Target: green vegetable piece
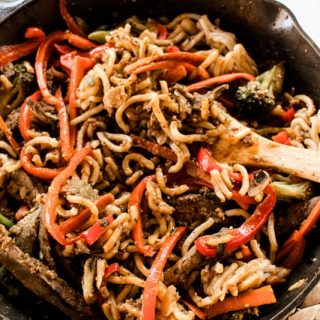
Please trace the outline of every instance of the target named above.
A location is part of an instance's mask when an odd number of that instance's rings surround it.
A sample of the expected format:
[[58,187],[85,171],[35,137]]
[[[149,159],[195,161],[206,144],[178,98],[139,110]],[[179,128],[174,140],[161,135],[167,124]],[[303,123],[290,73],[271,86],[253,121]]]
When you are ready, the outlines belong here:
[[24,62],[20,63],[17,63],[11,66],[12,75],[9,78],[9,79],[13,86],[9,89],[0,91],[0,115],[5,117],[14,109],[20,106],[32,90],[35,83],[35,74],[28,72],[28,71]]
[[109,35],[110,35],[110,31],[100,30],[96,31],[95,31],[89,34],[88,37],[89,39],[102,44],[106,43],[106,36]]
[[7,229],[11,228],[14,224],[13,222],[1,214],[0,215],[0,224],[4,225]]
[[256,81],[252,81],[248,82],[245,86],[240,86],[237,90],[235,97],[235,101],[236,109],[237,113],[241,116],[256,118],[263,118],[267,117],[270,113],[276,106],[276,100],[277,96],[281,93],[282,89],[285,71],[282,63],[277,65],[276,65],[271,69],[267,71],[256,77]]

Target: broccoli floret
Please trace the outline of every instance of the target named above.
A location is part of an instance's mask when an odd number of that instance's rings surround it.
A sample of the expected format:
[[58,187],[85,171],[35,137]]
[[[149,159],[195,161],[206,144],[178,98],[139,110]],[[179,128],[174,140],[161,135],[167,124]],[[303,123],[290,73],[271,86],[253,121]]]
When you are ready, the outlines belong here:
[[273,181],[271,185],[275,191],[277,200],[287,201],[291,201],[295,199],[300,200],[306,200],[310,199],[313,195],[313,187],[311,182],[307,181],[292,183],[284,181]]
[[32,90],[34,86],[35,78],[32,67],[27,65],[27,62],[23,62],[15,64],[12,68],[12,74],[8,77],[6,77],[10,85],[4,86],[1,87],[0,96],[0,115],[5,117],[14,109],[21,105],[25,98],[29,95]]
[[250,81],[244,86],[240,86],[237,90],[235,96],[235,100],[236,110],[239,116],[264,118],[273,110],[276,104],[276,98],[278,94],[282,91],[282,87],[283,83],[285,70],[282,64],[278,64],[271,69],[267,71],[256,77],[256,81]]

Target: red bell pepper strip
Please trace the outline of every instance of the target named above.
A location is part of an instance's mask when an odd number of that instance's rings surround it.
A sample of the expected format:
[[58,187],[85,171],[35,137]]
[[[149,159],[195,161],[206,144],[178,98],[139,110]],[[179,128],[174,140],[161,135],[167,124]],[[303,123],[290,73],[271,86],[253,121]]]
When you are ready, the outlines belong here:
[[101,45],[95,48],[89,52],[89,54],[91,57],[99,59],[104,54],[106,50],[110,48],[114,48],[115,46],[112,44],[107,43],[102,45]]
[[[212,246],[208,245],[208,241],[211,237],[218,238],[220,234],[218,233],[212,236],[208,235],[202,236],[198,238],[195,243],[197,251],[204,256],[212,258],[216,257],[218,253],[226,254],[234,251],[238,249],[252,239],[261,229],[266,222],[275,205],[276,201],[275,193],[271,185],[268,185],[265,190],[266,196],[264,200],[257,206],[254,212],[239,228],[235,229],[228,229],[222,232],[224,236],[225,235],[229,235],[233,238],[227,242],[217,248],[217,246]],[[223,252],[218,252],[221,248]]]
[[183,65],[179,65],[179,66],[172,70],[170,70],[165,74],[164,79],[166,81],[169,83],[175,83],[181,80],[187,76],[187,72],[185,67]]
[[[212,156],[209,150],[203,147],[201,147],[198,152],[196,160],[199,165],[205,172],[209,173],[213,170],[215,169],[221,172],[222,170],[221,166],[218,165]],[[230,172],[229,175],[231,179],[235,182],[239,182],[239,184],[242,180],[241,174]]]
[[142,198],[146,189],[147,182],[152,180],[156,177],[152,176],[148,176],[141,180],[141,182],[135,187],[130,196],[128,204],[128,212],[131,212],[132,210],[136,210],[137,216],[137,220],[133,228],[133,235],[134,243],[136,247],[137,251],[145,256],[149,256],[149,257],[153,256],[155,252],[152,247],[144,244],[142,224],[141,217],[141,204]]
[[273,291],[272,287],[269,285],[250,291],[243,293],[238,296],[234,297],[235,296],[225,298],[223,301],[219,301],[215,304],[206,309],[206,314],[209,319],[216,317],[218,315],[233,311],[242,310],[247,308],[256,307],[263,305],[276,303],[276,298]]
[[221,84],[229,83],[239,79],[243,79],[249,81],[254,81],[256,77],[252,75],[247,73],[232,73],[230,74],[226,74],[207,79],[196,83],[190,84],[192,85],[187,86],[187,90],[190,92],[198,91],[200,89],[206,88]]
[[105,225],[106,227],[106,221],[100,220],[99,220],[95,223],[85,231],[83,231],[80,235],[81,237],[85,239],[86,244],[90,246],[96,242],[105,232],[106,230]]
[[58,113],[59,125],[60,133],[60,137],[62,156],[65,161],[69,161],[71,158],[74,150],[70,140],[70,131],[68,117],[67,111],[62,97],[61,88],[59,87],[56,92],[56,96],[60,103],[59,105],[55,105]]
[[165,51],[168,53],[179,52],[180,52],[180,49],[176,46],[170,46],[166,47]]
[[59,54],[64,55],[72,52],[75,51],[74,48],[69,47],[71,46],[65,45],[54,44],[54,46]]
[[184,234],[186,227],[178,227],[174,233],[165,240],[160,249],[150,269],[150,271],[145,283],[142,298],[142,311],[141,320],[155,320],[156,308],[156,303],[157,291],[158,285],[168,258],[175,246]]
[[85,34],[79,25],[75,22],[73,18],[68,11],[67,6],[67,0],[60,0],[59,3],[59,5],[60,13],[62,17],[70,31],[74,33],[82,36],[86,36]]
[[66,68],[70,71],[72,70],[75,58],[75,57],[77,54],[76,50],[71,52],[67,53],[60,56],[60,60],[59,60],[61,64],[64,68]]
[[98,47],[99,46],[95,43],[89,40],[88,39],[68,31],[67,30],[66,35],[68,42],[74,46],[79,49],[88,51]]
[[[93,59],[89,57],[82,57],[77,55],[74,59],[73,66],[71,70],[69,89],[69,108],[70,122],[77,116],[76,95],[77,89],[84,75],[87,70],[92,68],[95,63]],[[71,145],[73,146],[75,142],[76,138],[76,127],[72,126],[70,129]]]
[[157,27],[157,39],[162,40],[166,40],[168,35],[168,32],[165,26],[161,24],[158,24]]
[[34,100],[38,101],[40,100],[42,96],[40,91],[36,91],[35,93],[30,96],[26,98],[21,108],[19,116],[19,128],[21,135],[25,141],[31,140],[30,139],[29,132],[28,132],[31,128],[31,110],[28,104],[29,99],[30,100]]
[[165,62],[188,63],[194,65],[198,65],[202,63],[205,59],[205,57],[201,55],[195,53],[178,51],[179,52],[173,52],[162,54],[164,55],[152,56],[140,59],[132,64],[128,65],[124,68],[124,71],[129,74],[136,74],[138,69],[139,71],[140,69],[141,68],[148,67],[151,63],[155,62]]
[[281,265],[287,268],[292,269],[298,264],[302,261],[303,256],[305,248],[305,237],[311,230],[313,228],[320,217],[320,201],[318,201],[311,211],[309,215],[303,222],[299,230],[295,230],[291,236],[287,239],[282,248],[279,252],[276,258],[277,262],[283,261]]
[[284,112],[281,116],[282,119],[286,122],[291,122],[293,119],[295,115],[295,109],[292,107],[291,106],[288,110],[284,111]]
[[194,313],[196,317],[202,320],[205,320],[206,318],[206,313],[202,310],[196,306],[192,303],[184,300],[182,300],[185,305]]
[[80,56],[83,58],[82,61],[82,65],[85,70],[89,70],[90,69],[94,66],[95,62],[93,58],[91,57],[86,53],[77,53],[77,51],[73,51],[60,56],[60,62],[62,66],[70,70],[72,69],[75,61],[76,56]]
[[5,45],[0,47],[0,67],[4,65],[17,60],[26,56],[34,52],[38,47],[45,36],[44,32],[38,28],[28,28],[24,36],[29,39],[32,38],[32,39],[24,43],[11,45]]
[[45,203],[43,210],[43,216],[44,224],[47,230],[54,239],[62,245],[67,245],[73,243],[76,239],[66,239],[64,234],[56,223],[55,223],[57,215],[57,207],[59,204],[59,194],[61,187],[76,170],[77,166],[84,160],[86,156],[92,153],[92,147],[87,146],[74,153],[67,167],[66,167],[54,178],[49,187]]
[[[87,208],[83,210],[82,210],[78,215],[71,217],[66,220],[59,225],[60,232],[65,235],[81,227],[91,216],[91,211]],[[108,193],[107,193],[98,198],[94,203],[97,207],[99,211],[103,209],[114,200],[114,196],[112,194]],[[110,225],[112,222],[109,221]]]
[[55,178],[64,168],[57,168],[53,169],[49,168],[38,167],[33,164],[31,160],[32,158],[32,154],[27,152],[26,147],[23,147],[21,151],[20,156],[21,165],[25,171],[31,175],[32,175],[41,179],[50,180]]
[[15,152],[19,152],[20,148],[20,147],[19,143],[15,140],[11,131],[8,127],[4,120],[2,116],[0,114],[0,129],[5,135],[9,143],[14,150]]
[[39,28],[35,27],[28,27],[24,35],[25,38],[29,39],[36,38],[40,39],[44,39],[46,36],[43,30]]
[[113,263],[107,267],[103,276],[103,277],[100,288],[106,286],[106,282],[108,278],[109,277],[113,274],[119,271],[120,267],[118,263]]
[[272,135],[272,140],[281,144],[287,145],[291,145],[291,142],[289,138],[288,137],[287,131],[283,130],[284,131],[281,131],[277,134],[273,136]]
[[55,105],[55,106],[59,105],[59,101],[49,90],[47,83],[47,78],[46,73],[50,57],[54,44],[66,40],[66,32],[57,31],[50,34],[46,39],[46,40],[41,43],[37,52],[35,66],[36,73],[38,85],[41,92],[44,100],[49,104]]
[[242,209],[247,210],[251,204],[256,204],[256,202],[254,198],[247,195],[240,195],[237,190],[233,190],[231,200],[233,200],[237,202]]
[[103,278],[106,279],[110,276],[116,272],[118,272],[120,268],[119,264],[117,263],[112,263],[112,264],[108,266],[104,273]]

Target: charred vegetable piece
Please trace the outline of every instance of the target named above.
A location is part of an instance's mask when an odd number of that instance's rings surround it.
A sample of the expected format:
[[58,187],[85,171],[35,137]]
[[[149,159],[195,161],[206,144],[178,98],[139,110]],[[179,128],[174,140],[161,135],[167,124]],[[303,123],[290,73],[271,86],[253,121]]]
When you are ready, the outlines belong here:
[[237,113],[241,116],[250,117],[258,117],[263,118],[268,115],[274,108],[277,95],[281,92],[284,78],[285,70],[282,64],[278,64],[271,69],[263,73],[256,78],[256,81],[250,81],[244,86],[239,87],[236,93],[235,97],[236,105],[236,109]]
[[[11,110],[16,108],[21,105],[24,100],[30,92],[30,89],[32,89],[35,81],[34,74],[30,72],[32,71],[27,69],[26,63],[18,63],[13,66],[12,69],[14,72],[12,76],[8,78],[8,79],[12,85],[6,89],[4,87],[0,92],[0,116],[6,117],[11,111]],[[33,68],[30,66],[31,70]]]

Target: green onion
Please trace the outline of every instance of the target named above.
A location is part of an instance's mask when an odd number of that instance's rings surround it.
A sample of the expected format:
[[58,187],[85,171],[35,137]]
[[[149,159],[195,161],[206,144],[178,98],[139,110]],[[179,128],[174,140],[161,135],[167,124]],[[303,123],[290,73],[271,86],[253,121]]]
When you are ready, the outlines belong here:
[[7,229],[11,228],[14,224],[13,222],[1,214],[0,215],[0,224],[4,225]]

